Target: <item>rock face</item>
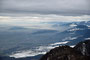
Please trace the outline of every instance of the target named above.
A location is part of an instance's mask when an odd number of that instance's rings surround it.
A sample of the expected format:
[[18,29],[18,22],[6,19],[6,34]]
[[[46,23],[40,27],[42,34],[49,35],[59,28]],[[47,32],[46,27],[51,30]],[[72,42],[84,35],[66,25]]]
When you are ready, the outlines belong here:
[[80,52],[84,55],[86,56],[90,56],[90,40],[85,40],[87,41],[83,41],[77,44],[74,48],[76,50]]
[[39,60],[90,60],[90,40],[86,40],[88,41],[84,41],[79,43],[73,48],[70,47],[66,45],[67,46],[60,46],[55,48],[51,50],[49,50],[51,51],[42,56],[43,57]]

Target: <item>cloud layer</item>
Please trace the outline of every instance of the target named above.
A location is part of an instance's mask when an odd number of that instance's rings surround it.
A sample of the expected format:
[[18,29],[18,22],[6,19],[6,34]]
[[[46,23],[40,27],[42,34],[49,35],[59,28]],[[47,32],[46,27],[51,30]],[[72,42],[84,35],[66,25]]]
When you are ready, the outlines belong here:
[[31,24],[35,23],[48,22],[70,22],[77,21],[75,22],[80,21],[90,21],[90,15],[76,16],[67,16],[53,15],[34,15],[30,16],[23,16],[19,17],[5,16],[0,16],[0,22],[5,23],[5,22],[8,23],[13,23],[11,24],[19,22],[26,24],[24,23],[30,23]]
[[89,4],[90,1],[88,0],[0,0],[0,15],[7,15],[12,14],[10,15],[15,14],[27,14],[25,15],[30,14],[52,14],[67,15],[90,15],[90,7],[89,9],[90,3]]

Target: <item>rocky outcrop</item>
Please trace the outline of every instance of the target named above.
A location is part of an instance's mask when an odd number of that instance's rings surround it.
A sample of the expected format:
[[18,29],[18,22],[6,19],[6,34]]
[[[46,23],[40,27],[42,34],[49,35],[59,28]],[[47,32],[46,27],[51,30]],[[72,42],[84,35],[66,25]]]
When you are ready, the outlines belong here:
[[85,40],[87,41],[83,41],[77,44],[74,48],[76,50],[80,52],[84,55],[86,56],[90,56],[90,40]]
[[73,48],[70,47],[66,45],[67,46],[60,46],[53,49],[48,52],[44,55],[42,57],[40,60],[90,60],[90,40],[86,40],[88,41],[84,41],[79,43]]

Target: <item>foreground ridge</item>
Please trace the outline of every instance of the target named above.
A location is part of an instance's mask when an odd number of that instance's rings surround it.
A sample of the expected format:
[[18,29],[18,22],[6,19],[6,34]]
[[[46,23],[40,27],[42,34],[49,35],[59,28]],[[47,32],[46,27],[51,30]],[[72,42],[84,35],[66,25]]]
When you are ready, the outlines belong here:
[[83,41],[79,43],[73,48],[71,48],[71,47],[66,45],[64,46],[60,46],[53,49],[48,52],[44,55],[42,56],[40,60],[90,60],[90,40],[85,40],[87,41]]

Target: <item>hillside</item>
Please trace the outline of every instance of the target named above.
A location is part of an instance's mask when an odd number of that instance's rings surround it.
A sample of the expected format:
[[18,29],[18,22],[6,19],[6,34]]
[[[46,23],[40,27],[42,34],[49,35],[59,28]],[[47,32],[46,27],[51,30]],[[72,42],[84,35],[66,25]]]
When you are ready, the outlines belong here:
[[[40,60],[90,60],[90,40],[86,40],[86,41],[81,42],[77,44],[74,48],[72,48],[68,46],[60,46],[53,49],[48,52],[44,55],[42,57]],[[83,46],[83,42],[84,44],[86,46]],[[80,49],[81,49],[81,50],[80,51]]]

